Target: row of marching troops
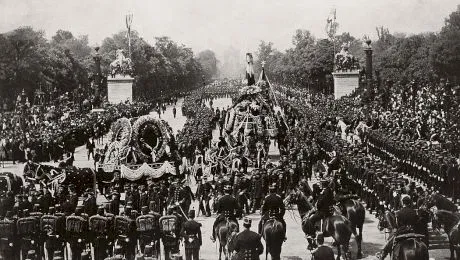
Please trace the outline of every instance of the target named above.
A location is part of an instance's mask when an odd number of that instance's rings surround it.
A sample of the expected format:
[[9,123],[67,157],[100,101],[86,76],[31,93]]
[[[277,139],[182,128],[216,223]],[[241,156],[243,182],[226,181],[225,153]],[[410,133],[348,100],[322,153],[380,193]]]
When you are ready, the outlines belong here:
[[[142,252],[145,257],[157,257],[160,252],[160,238],[164,246],[165,259],[171,259],[173,253],[179,253],[179,239],[184,238],[186,253],[191,254],[198,250],[201,243],[201,231],[197,223],[193,221],[194,215],[193,209],[188,215],[189,220],[185,221],[181,208],[170,206],[168,214],[164,216],[144,206],[138,211],[133,209],[131,200],[122,207],[119,203],[117,193],[114,193],[111,201],[103,206],[96,207],[94,214],[89,213],[87,198],[82,205],[77,205],[73,213],[65,212],[60,204],[52,205],[46,210],[40,208],[40,204],[36,204],[31,211],[19,202],[15,203],[12,210],[7,210],[0,220],[0,259],[97,259],[106,259],[110,257],[117,260],[121,256],[127,259],[134,259],[136,252]],[[93,248],[94,258],[90,258],[91,254],[91,248]],[[71,254],[71,258],[63,257]],[[119,212],[120,206],[123,212]]]

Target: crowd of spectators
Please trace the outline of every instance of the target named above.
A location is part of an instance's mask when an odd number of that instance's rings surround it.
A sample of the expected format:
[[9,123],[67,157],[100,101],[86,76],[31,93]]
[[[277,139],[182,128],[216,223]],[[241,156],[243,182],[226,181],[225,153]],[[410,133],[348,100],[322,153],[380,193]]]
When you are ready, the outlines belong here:
[[[458,125],[459,89],[445,81],[433,82],[413,82],[403,85],[399,84],[393,85],[388,83],[378,94],[375,99],[370,101],[363,98],[364,94],[357,92],[352,95],[335,100],[329,96],[319,95],[312,95],[305,91],[303,95],[292,95],[292,90],[281,86],[276,87],[277,96],[285,110],[289,123],[297,125],[288,133],[296,137],[287,139],[297,140],[290,145],[292,150],[301,150],[308,146],[311,154],[316,154],[316,150],[335,151],[344,155],[353,154],[350,158],[371,158],[367,165],[383,170],[380,159],[385,159],[387,164],[394,165],[407,170],[400,173],[410,175],[428,188],[438,190],[444,194],[459,199],[460,192],[454,187],[460,185],[460,177],[458,173],[458,164],[459,158]],[[367,150],[361,151],[364,146]]]

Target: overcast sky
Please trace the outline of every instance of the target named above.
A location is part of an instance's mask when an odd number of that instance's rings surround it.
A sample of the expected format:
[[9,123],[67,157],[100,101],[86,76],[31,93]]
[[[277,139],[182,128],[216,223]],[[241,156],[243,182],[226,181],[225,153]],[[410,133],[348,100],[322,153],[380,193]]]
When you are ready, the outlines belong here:
[[21,26],[31,25],[36,29],[44,30],[48,39],[59,29],[69,30],[75,35],[87,34],[92,45],[100,44],[104,38],[124,29],[124,15],[131,11],[134,15],[132,28],[140,33],[143,38],[152,43],[156,36],[168,36],[175,40],[193,48],[195,52],[210,48],[220,55],[231,45],[243,53],[249,51],[254,53],[260,40],[272,41],[277,49],[283,50],[290,47],[292,36],[297,28],[308,29],[318,38],[326,37],[324,30],[327,18],[332,8],[337,9],[337,20],[340,24],[339,33],[346,31],[359,38],[366,34],[376,39],[375,27],[382,25],[389,28],[391,32],[417,33],[431,31],[438,31],[443,26],[445,18],[456,9],[459,0],[339,0],[335,1],[325,0],[169,0],[160,1],[156,0],[70,0],[0,0],[0,32],[6,32]]

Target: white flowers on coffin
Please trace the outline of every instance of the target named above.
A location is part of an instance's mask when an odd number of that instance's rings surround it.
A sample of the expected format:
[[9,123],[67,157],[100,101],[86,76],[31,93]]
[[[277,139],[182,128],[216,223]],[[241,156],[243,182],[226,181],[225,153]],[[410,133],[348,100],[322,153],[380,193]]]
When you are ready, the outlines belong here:
[[146,177],[158,178],[162,177],[165,173],[168,173],[175,174],[175,169],[173,165],[172,165],[167,161],[166,161],[158,168],[154,168],[149,165],[146,163],[142,164],[139,168],[135,170],[131,169],[124,165],[120,165],[121,177],[125,178],[131,181],[134,181],[139,179],[145,176]]

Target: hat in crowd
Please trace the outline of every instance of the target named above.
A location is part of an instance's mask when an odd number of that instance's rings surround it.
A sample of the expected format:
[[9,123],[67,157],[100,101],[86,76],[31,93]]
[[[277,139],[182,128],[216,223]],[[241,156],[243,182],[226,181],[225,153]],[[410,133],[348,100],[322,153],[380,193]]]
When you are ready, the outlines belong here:
[[322,232],[318,232],[316,238],[318,240],[320,240],[324,241],[324,234]]
[[145,245],[144,254],[147,256],[153,255],[153,247],[150,245]]
[[188,217],[190,218],[194,218],[195,216],[195,209],[194,211],[193,209],[188,212]]
[[410,205],[412,202],[412,200],[410,196],[408,195],[403,195],[401,199],[403,205]]
[[243,221],[243,225],[248,225],[249,227],[252,223],[252,220],[250,218],[246,217],[244,217]]

